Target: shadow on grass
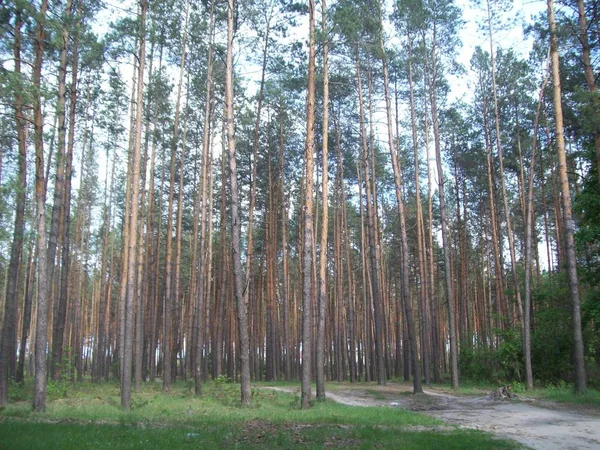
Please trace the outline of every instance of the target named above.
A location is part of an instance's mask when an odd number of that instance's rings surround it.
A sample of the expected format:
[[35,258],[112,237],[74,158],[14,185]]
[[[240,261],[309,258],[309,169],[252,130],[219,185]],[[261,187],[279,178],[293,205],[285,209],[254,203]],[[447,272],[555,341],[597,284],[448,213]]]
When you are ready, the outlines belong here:
[[232,427],[227,424],[181,428],[150,428],[144,425],[130,426],[122,425],[59,423],[36,423],[7,420],[0,423],[0,434],[2,438],[0,448],[18,450],[44,449],[53,450],[118,448],[123,449],[185,449],[200,448],[204,449],[231,448],[257,449],[326,448],[366,449],[377,448],[428,449],[434,448],[455,449],[515,449],[519,447],[509,442],[495,439],[489,435],[473,431],[454,431],[450,432],[428,431],[407,431],[400,428],[367,427],[297,424],[279,425],[256,420],[245,422],[242,426]]

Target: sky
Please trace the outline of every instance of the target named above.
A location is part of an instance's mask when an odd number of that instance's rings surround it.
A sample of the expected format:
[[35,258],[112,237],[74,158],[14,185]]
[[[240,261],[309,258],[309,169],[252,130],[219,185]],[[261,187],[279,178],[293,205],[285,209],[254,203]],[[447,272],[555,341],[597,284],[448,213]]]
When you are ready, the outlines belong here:
[[[525,36],[523,32],[523,24],[531,22],[532,17],[546,10],[546,2],[538,0],[507,0],[513,6],[504,14],[499,17],[500,21],[505,24],[511,21],[512,25],[505,25],[493,34],[494,48],[511,49],[519,56],[527,59],[533,44],[533,39]],[[470,60],[476,47],[480,46],[484,51],[490,52],[489,36],[487,29],[477,24],[485,24],[487,20],[487,14],[484,8],[485,4],[479,6],[472,0],[456,0],[457,5],[462,8],[463,14],[464,26],[460,33],[463,45],[458,58],[459,62],[468,70],[470,66]],[[451,99],[457,99],[461,98],[468,102],[472,91],[468,86],[469,76],[463,76],[455,78],[451,95]]]

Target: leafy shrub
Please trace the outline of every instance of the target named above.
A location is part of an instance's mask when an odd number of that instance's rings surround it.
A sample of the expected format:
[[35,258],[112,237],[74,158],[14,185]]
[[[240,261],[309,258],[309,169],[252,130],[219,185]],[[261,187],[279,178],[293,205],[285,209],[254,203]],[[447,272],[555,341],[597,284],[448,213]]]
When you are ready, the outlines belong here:
[[531,335],[532,355],[532,364],[535,378],[545,384],[554,384],[562,380],[570,380],[572,371],[571,354],[572,344],[571,317],[566,278],[564,274],[560,273],[545,278],[541,284],[533,291],[533,297],[535,312]]
[[498,330],[498,334],[501,338],[501,342],[496,353],[496,357],[503,370],[504,375],[503,379],[509,381],[522,381],[523,364],[522,340],[520,331],[514,328],[510,328],[505,330]]
[[460,347],[459,368],[461,378],[472,381],[493,381],[499,378],[504,378],[502,371],[495,355],[495,351],[485,348],[472,349],[474,348],[465,345]]
[[506,382],[511,382],[517,380],[521,381],[523,370],[522,353],[520,332],[516,329],[508,329],[506,330],[494,330],[500,341],[498,348],[478,348],[474,349],[468,345],[461,346],[459,364],[459,370],[462,378],[472,381],[486,381],[494,383],[499,381]]

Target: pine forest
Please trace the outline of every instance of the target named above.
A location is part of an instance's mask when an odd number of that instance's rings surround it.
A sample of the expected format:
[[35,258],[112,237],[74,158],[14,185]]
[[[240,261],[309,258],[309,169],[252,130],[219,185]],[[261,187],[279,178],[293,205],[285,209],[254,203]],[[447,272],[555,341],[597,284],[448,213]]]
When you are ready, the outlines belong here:
[[535,386],[568,385],[579,395],[600,387],[600,6],[599,0],[511,2],[504,0],[123,0],[0,0],[0,408],[8,404],[12,388],[31,379],[29,406],[44,412],[51,383],[117,383],[123,410],[135,407],[136,393],[150,382],[167,391],[186,380],[190,397],[202,396],[206,384],[221,379],[234,384],[241,407],[253,405],[253,383],[286,380],[299,386],[298,408],[307,408],[326,396],[326,381],[383,384],[404,379],[416,394],[432,384],[447,383],[453,390],[470,381],[520,385],[525,391]]

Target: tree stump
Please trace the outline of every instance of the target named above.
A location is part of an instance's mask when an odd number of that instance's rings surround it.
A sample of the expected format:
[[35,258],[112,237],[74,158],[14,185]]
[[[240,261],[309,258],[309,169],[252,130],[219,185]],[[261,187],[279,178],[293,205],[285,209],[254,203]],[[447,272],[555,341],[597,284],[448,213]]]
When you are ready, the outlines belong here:
[[505,398],[511,399],[516,398],[516,395],[514,394],[510,391],[511,387],[511,385],[507,385],[499,387],[490,393],[490,397],[494,399],[507,399]]

